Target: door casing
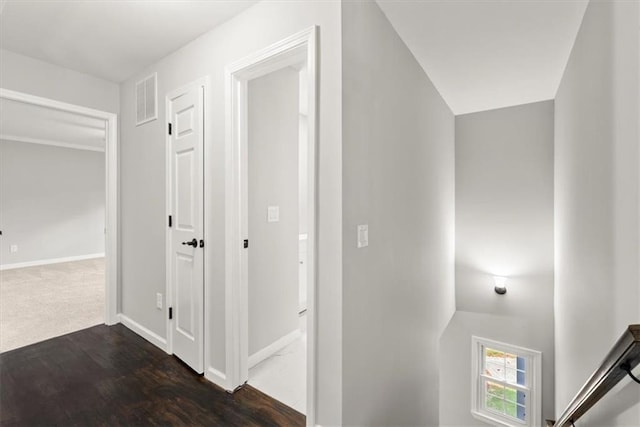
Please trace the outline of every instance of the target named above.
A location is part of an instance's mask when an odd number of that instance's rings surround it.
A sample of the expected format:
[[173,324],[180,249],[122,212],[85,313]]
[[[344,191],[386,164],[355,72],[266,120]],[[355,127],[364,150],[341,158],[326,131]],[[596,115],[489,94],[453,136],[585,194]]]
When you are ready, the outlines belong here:
[[118,147],[118,123],[116,114],[58,101],[11,90],[0,88],[0,98],[72,113],[100,119],[105,121],[105,131],[106,135],[105,148],[105,175],[106,193],[105,216],[105,311],[105,324],[112,325],[120,322],[119,313],[119,254],[118,250],[119,228],[119,208]]
[[229,65],[226,69],[226,129],[225,186],[225,315],[226,389],[232,391],[243,385],[248,380],[248,264],[243,242],[247,235],[248,225],[247,204],[247,129],[248,81],[294,64],[306,63],[308,72],[308,194],[307,333],[307,393],[306,422],[308,426],[315,426],[316,349],[317,345],[316,321],[317,241],[317,122],[317,36],[318,28],[313,26]]

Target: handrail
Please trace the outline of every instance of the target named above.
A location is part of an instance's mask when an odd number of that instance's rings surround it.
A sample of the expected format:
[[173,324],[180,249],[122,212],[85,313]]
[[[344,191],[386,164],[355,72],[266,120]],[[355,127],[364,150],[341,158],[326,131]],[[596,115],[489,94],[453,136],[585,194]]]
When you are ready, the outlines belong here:
[[640,325],[629,325],[628,327],[609,352],[601,364],[592,375],[556,421],[547,420],[547,426],[562,427],[571,426],[633,369],[640,363]]

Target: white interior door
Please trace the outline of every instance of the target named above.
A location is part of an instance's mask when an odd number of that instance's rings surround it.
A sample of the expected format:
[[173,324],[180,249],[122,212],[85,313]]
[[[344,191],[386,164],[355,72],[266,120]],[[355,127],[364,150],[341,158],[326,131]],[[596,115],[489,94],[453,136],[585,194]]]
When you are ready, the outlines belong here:
[[170,147],[170,192],[169,190],[171,223],[169,248],[170,252],[170,279],[172,318],[171,323],[172,352],[197,372],[202,374],[204,370],[203,316],[204,306],[204,207],[203,176],[204,122],[203,114],[204,88],[198,85],[194,85],[169,98]]

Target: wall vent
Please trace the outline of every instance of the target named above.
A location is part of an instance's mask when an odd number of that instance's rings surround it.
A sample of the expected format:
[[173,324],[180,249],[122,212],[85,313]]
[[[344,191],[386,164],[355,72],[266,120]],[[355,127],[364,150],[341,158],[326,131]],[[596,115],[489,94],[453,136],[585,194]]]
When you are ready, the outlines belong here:
[[136,125],[140,125],[157,119],[157,73],[153,73],[153,74],[136,83]]

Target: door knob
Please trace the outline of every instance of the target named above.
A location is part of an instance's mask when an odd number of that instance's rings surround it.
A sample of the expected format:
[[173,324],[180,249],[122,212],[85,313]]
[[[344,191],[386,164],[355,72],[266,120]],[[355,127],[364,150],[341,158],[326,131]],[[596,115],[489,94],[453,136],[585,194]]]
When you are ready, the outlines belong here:
[[182,245],[188,245],[194,247],[194,248],[197,247],[198,243],[196,239],[194,237],[191,241],[183,242],[182,241]]

